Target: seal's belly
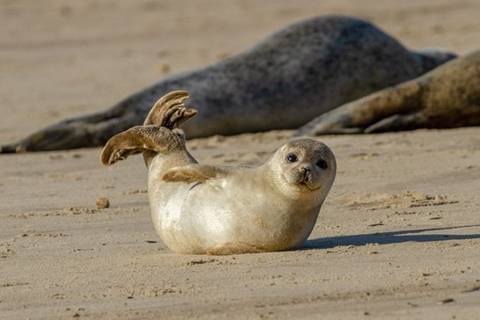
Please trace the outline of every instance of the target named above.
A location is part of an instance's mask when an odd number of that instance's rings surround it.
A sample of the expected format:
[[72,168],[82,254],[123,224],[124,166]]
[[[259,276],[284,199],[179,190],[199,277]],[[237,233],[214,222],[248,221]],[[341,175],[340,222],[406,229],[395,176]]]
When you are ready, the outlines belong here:
[[258,192],[238,193],[235,187],[225,185],[220,182],[215,184],[188,185],[184,184],[178,185],[175,191],[170,194],[167,200],[159,204],[152,204],[152,215],[157,231],[166,245],[174,251],[188,253],[204,253],[210,249],[228,245],[240,245],[255,248],[259,250],[280,250],[289,248],[303,242],[310,232],[314,222],[296,216],[295,208],[288,207],[280,201],[272,201],[272,196]]
[[[211,190],[209,186],[190,184],[191,185],[182,184],[178,189],[169,196],[167,200],[157,206],[156,212],[152,212],[157,231],[166,245],[173,251],[191,253],[204,253],[206,248],[217,244],[232,240],[233,227],[236,223],[235,212],[229,205],[221,205],[231,203],[232,202],[227,200],[220,190]],[[208,192],[208,197],[203,193]]]

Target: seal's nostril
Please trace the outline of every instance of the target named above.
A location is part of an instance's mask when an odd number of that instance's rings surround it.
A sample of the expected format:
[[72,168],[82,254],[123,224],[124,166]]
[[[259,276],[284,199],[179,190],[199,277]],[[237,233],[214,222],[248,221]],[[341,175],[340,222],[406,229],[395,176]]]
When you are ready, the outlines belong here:
[[309,181],[311,178],[311,169],[308,167],[303,167],[301,173],[302,171],[302,180],[305,181]]

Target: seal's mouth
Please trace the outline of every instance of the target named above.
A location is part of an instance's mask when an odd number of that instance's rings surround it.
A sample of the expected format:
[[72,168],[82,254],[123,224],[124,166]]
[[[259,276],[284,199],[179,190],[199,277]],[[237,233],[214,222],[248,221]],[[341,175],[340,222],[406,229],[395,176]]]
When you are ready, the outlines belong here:
[[316,191],[322,188],[320,187],[322,186],[315,186],[309,183],[309,181],[302,181],[297,184],[301,186],[301,187],[309,190],[310,191]]
[[292,172],[291,173],[282,177],[293,187],[299,188],[303,192],[312,192],[319,191],[322,187],[322,183],[314,178],[312,172],[309,170],[296,170],[293,175]]
[[301,187],[310,191],[315,191],[321,188],[321,186],[318,186],[312,183],[312,179],[313,179],[311,171],[308,169],[303,169],[301,173],[300,172],[299,181],[296,183]]

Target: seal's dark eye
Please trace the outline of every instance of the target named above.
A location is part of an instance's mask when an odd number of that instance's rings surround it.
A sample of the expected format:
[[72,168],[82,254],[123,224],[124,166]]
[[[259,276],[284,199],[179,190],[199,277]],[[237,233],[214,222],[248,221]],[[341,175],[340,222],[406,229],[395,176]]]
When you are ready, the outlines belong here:
[[323,169],[327,169],[328,167],[328,165],[326,161],[322,159],[320,159],[316,164],[319,168]]
[[292,153],[291,153],[287,155],[287,160],[288,162],[292,162],[292,163],[297,161],[298,159],[296,155]]

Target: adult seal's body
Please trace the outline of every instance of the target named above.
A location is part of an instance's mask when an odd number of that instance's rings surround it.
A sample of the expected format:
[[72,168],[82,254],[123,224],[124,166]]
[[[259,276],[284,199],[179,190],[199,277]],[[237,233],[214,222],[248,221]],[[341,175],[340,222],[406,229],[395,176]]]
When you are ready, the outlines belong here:
[[422,128],[450,128],[480,125],[480,51],[476,51],[465,56],[451,61],[416,79],[380,91],[355,101],[346,104],[315,119],[297,131],[296,135],[316,135],[336,133],[365,133],[408,130]]
[[165,78],[152,86],[132,95],[105,111],[90,115],[65,120],[42,130],[19,142],[1,148],[0,153],[64,149],[102,145],[113,135],[135,125],[141,124],[153,102],[170,90],[185,89],[191,93],[191,104],[196,106],[200,111],[197,121],[186,124],[184,129],[189,137],[199,137],[217,134],[225,135],[279,129],[297,128],[323,113],[345,103],[386,87],[414,78],[451,59],[455,55],[439,52],[414,52],[407,49],[394,39],[372,24],[355,18],[338,16],[324,16],[306,20],[289,26],[275,33],[247,51],[205,68]]
[[266,163],[256,168],[228,168],[199,164],[186,149],[184,136],[178,130],[179,124],[197,114],[196,110],[185,107],[186,92],[176,91],[168,94],[157,102],[147,117],[143,126],[134,127],[111,138],[107,143],[102,153],[102,163],[109,165],[132,154],[143,152],[149,172],[148,187],[152,218],[156,230],[166,245],[174,252],[200,254],[225,254],[285,250],[301,246],[312,231],[320,209],[334,181],[336,169],[335,157],[327,145],[311,139],[294,140],[281,147]]

